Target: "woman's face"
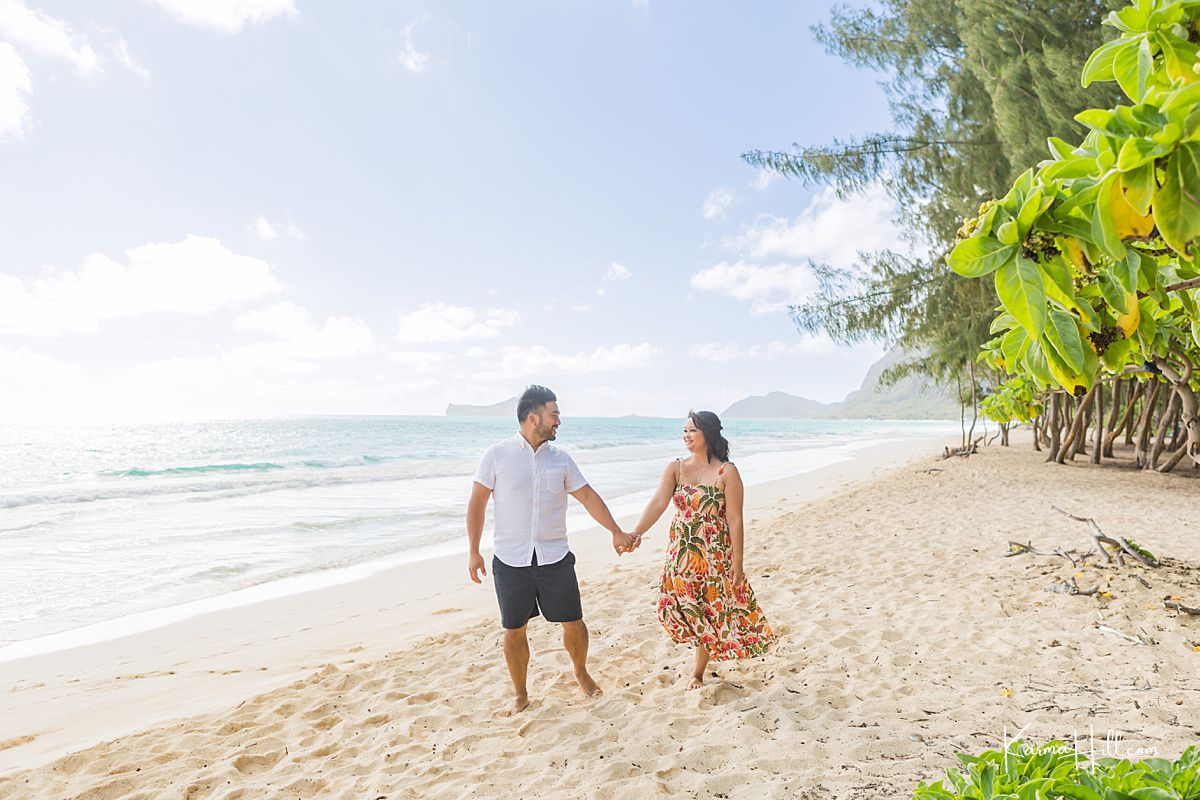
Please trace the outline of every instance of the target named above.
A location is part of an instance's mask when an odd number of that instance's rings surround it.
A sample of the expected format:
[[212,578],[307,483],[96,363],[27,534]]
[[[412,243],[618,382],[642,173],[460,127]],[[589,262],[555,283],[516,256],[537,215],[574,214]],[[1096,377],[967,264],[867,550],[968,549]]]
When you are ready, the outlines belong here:
[[683,440],[686,448],[691,452],[703,452],[706,445],[703,432],[698,428],[689,416],[685,421],[683,433]]

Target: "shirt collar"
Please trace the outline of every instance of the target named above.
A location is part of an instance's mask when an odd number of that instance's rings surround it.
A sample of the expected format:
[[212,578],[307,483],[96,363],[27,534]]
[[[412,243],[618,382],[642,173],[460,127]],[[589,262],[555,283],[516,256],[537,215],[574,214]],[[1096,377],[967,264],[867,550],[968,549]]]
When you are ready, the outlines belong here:
[[513,438],[514,443],[528,451],[536,454],[549,448],[552,443],[548,441],[544,442],[536,451],[529,442],[525,438],[519,430]]

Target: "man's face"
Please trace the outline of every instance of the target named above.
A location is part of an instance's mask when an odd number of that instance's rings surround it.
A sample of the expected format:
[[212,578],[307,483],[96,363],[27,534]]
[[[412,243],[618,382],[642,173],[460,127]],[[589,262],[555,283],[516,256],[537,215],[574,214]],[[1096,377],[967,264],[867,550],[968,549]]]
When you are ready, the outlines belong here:
[[536,436],[545,441],[553,441],[556,437],[556,431],[561,423],[560,414],[556,401],[551,401],[546,404],[536,416],[537,420],[535,428]]

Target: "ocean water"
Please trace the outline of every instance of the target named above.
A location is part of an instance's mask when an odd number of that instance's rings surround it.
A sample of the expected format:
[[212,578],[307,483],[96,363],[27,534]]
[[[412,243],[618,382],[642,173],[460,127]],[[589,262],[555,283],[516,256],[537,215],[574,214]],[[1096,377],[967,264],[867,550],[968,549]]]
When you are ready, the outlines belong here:
[[[0,426],[0,630],[0,656],[5,645],[200,601],[337,568],[465,550],[464,509],[477,460],[486,446],[515,432],[515,421],[504,418],[430,417],[310,417],[289,419],[107,426]],[[729,420],[724,429],[747,484],[795,475],[849,458],[855,449],[883,441],[921,438],[957,429],[952,423],[843,420],[801,421]],[[617,514],[641,509],[667,460],[683,454],[680,419],[626,418],[567,418],[559,431],[557,444],[571,451],[590,482]],[[571,529],[590,523],[577,504],[572,504]]]

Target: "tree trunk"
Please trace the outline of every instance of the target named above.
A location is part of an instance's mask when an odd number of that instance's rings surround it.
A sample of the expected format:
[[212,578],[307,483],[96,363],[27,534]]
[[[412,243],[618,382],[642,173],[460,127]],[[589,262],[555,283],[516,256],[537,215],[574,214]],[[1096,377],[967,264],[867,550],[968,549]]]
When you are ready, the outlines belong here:
[[1069,455],[1073,460],[1075,453],[1075,443],[1084,436],[1083,428],[1086,423],[1087,413],[1099,389],[1099,384],[1095,384],[1088,392],[1080,402],[1077,409],[1068,434],[1058,454],[1057,463],[1063,464]]
[[1179,362],[1178,369],[1163,358],[1156,358],[1155,361],[1162,373],[1172,384],[1179,399],[1181,408],[1181,422],[1187,434],[1187,446],[1186,453],[1196,465],[1200,465],[1200,404],[1190,383],[1194,368],[1189,358],[1182,352],[1172,349],[1169,354]]
[[1134,456],[1136,466],[1142,468],[1146,467],[1150,432],[1154,419],[1157,402],[1163,383],[1156,380],[1152,389],[1148,396],[1140,418],[1136,427],[1137,437]]
[[[1113,446],[1117,437],[1124,432],[1129,436],[1131,431],[1139,398],[1143,395],[1143,385],[1131,379],[1129,394],[1121,422],[1105,439],[1105,456],[1113,458]],[[1126,444],[1131,444],[1131,438]]]
[[1121,417],[1121,401],[1123,382],[1120,378],[1115,378],[1113,385],[1109,417],[1103,437],[1101,437],[1103,456],[1109,458],[1113,458],[1113,442],[1117,422]]
[[978,417],[978,404],[975,373],[974,362],[973,359],[970,363],[970,374],[971,380],[973,417],[969,433],[967,435],[965,446],[969,448],[972,446],[973,434]]
[[1056,391],[1051,394],[1051,400],[1050,415],[1047,423],[1049,427],[1051,438],[1047,462],[1056,462],[1060,446],[1061,424],[1059,421],[1061,400],[1062,395],[1061,392]]
[[1033,448],[1035,452],[1041,452],[1042,448],[1040,442],[1044,434],[1042,430],[1042,425],[1039,424],[1042,419],[1041,415],[1033,418],[1032,423],[1032,431],[1033,435],[1032,440]]
[[1178,410],[1181,395],[1177,392],[1172,392],[1169,402],[1159,420],[1157,436],[1153,447],[1147,460],[1146,469],[1156,469],[1165,445],[1167,431],[1170,427]]
[[[1094,402],[1094,407],[1092,416],[1095,420],[1095,428],[1093,448],[1091,459],[1091,463],[1100,464],[1101,462],[1104,428],[1103,402],[1104,398],[1103,391],[1098,383],[1096,389],[1096,396]],[[1114,394],[1116,393],[1114,385]]]
[[1000,423],[1001,439],[1001,446],[1008,447],[1009,445],[1009,439],[1010,423]]

